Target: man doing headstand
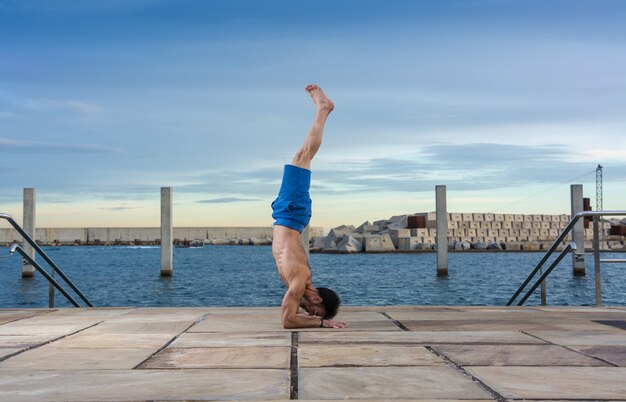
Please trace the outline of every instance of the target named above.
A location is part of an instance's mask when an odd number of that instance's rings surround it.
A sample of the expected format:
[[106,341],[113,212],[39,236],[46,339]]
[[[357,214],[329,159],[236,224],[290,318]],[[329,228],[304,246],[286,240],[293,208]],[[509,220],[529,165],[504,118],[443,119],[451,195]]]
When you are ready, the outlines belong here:
[[[274,222],[272,250],[280,276],[287,287],[281,306],[281,318],[284,328],[311,328],[315,327],[338,328],[346,327],[343,322],[330,320],[336,315],[340,301],[336,293],[330,289],[313,287],[309,262],[301,241],[301,232],[308,225],[311,215],[311,203],[309,192],[311,175],[310,164],[321,144],[324,125],[328,116],[335,106],[318,85],[307,85],[306,90],[310,95],[316,107],[316,114],[311,128],[302,147],[296,154],[291,164],[284,165],[283,178],[279,194],[272,204]],[[309,314],[298,314],[300,306]]]

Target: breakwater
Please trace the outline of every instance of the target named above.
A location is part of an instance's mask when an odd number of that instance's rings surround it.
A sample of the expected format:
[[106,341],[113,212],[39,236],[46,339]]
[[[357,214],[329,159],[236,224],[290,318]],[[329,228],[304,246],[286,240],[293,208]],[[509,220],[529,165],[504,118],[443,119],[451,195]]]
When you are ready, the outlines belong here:
[[[547,249],[556,239],[570,221],[570,215],[469,213],[447,213],[447,245],[450,250],[485,250],[534,251]],[[343,225],[332,229],[326,236],[314,237],[312,247],[313,251],[348,253],[406,251],[414,250],[431,251],[436,249],[436,212],[428,212],[409,215],[400,215],[371,223],[367,221],[357,227],[350,225]],[[600,227],[602,241],[601,248],[605,250],[626,251],[624,231],[619,229],[620,235],[614,235],[616,228],[621,229],[626,225],[626,221],[602,221]],[[592,230],[588,222],[585,222],[585,248],[591,248]]]
[[[151,245],[160,244],[160,227],[119,227],[117,228],[37,228],[35,238],[38,243],[44,245]],[[180,243],[186,241],[200,240],[207,244],[227,244],[266,245],[271,244],[272,234],[272,227],[173,227],[173,235],[174,243]],[[0,244],[8,245],[14,242],[22,242],[21,236],[13,229],[1,228],[0,233]],[[323,235],[323,229],[318,227],[310,227],[311,237]]]

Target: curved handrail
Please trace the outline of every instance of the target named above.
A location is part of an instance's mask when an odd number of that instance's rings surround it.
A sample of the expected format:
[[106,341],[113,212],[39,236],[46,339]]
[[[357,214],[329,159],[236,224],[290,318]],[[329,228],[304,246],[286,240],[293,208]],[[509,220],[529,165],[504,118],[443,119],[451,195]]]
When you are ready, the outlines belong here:
[[89,307],[94,307],[93,305],[84,295],[73,283],[48,256],[36,243],[17,223],[11,216],[5,213],[0,213],[0,219],[5,219],[14,227],[27,243],[28,243],[35,249],[50,266],[53,270],[61,276],[61,277],[76,293]]
[[524,282],[506,304],[509,307],[537,273],[543,266],[544,264],[573,228],[577,222],[581,217],[608,216],[622,216],[626,215],[626,211],[622,210],[611,210],[607,211],[582,211],[575,214],[562,232],[557,238],[547,252]]

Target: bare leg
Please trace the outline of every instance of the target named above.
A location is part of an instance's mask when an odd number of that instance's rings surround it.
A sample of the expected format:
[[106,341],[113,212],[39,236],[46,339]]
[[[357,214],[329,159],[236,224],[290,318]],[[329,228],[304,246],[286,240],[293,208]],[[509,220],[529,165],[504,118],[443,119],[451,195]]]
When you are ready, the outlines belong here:
[[305,89],[310,95],[316,107],[316,114],[313,123],[302,147],[296,154],[291,164],[302,168],[309,169],[311,161],[317,152],[321,144],[324,126],[328,116],[334,107],[334,103],[327,97],[319,86],[310,84]]

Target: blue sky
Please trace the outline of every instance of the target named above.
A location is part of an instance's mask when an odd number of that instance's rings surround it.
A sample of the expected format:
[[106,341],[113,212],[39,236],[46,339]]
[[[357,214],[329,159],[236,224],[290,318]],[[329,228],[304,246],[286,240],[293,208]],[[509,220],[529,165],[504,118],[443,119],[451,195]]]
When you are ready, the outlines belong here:
[[0,1],[0,210],[21,217],[22,187],[37,188],[39,226],[158,226],[160,186],[173,186],[175,226],[254,226],[271,224],[269,205],[279,186],[282,164],[288,162],[303,140],[312,119],[313,107],[303,89],[308,82],[320,83],[337,104],[326,128],[325,141],[312,166],[314,215],[311,225],[328,227],[380,219],[399,214],[434,210],[434,185],[447,184],[450,212],[569,213],[569,183],[583,183],[586,195],[595,201],[595,166],[604,165],[604,209],[624,209],[626,185],[626,1],[530,1],[497,0],[428,1],[121,1],[16,1]]

